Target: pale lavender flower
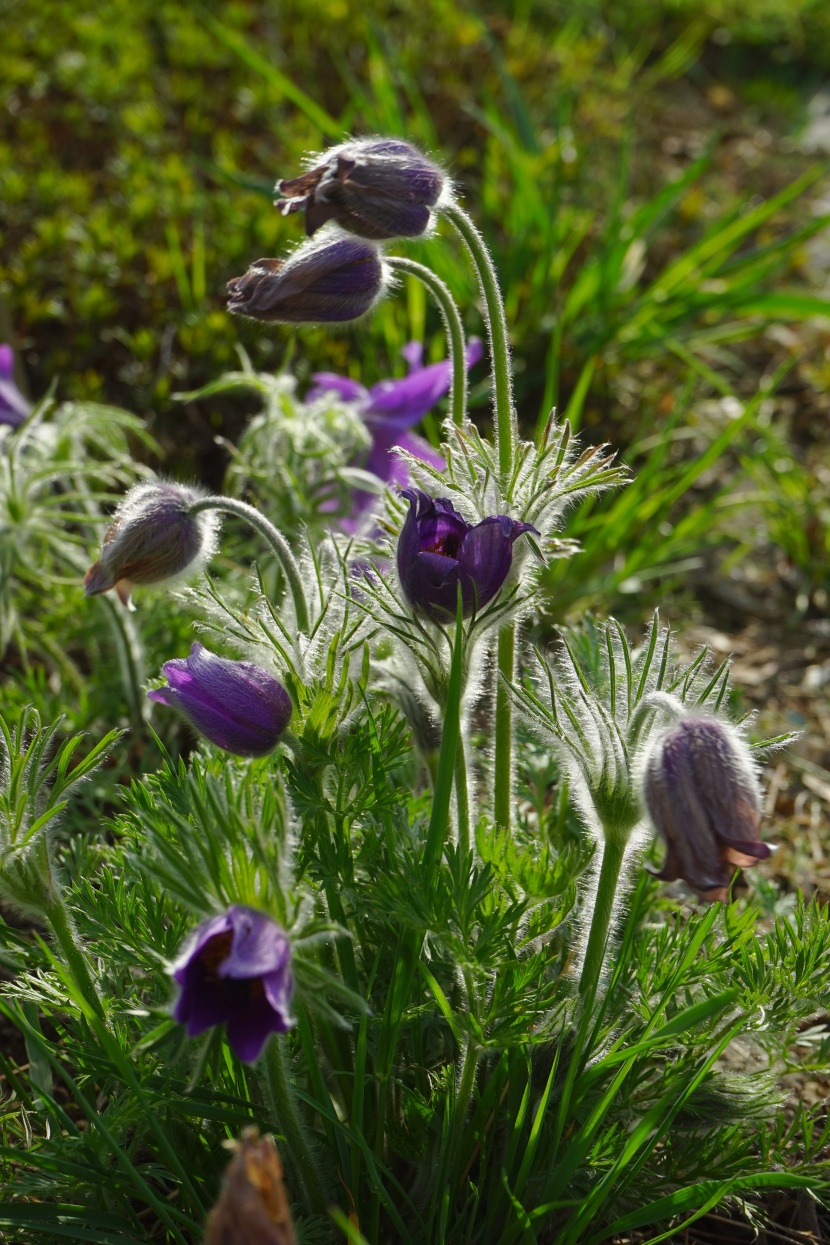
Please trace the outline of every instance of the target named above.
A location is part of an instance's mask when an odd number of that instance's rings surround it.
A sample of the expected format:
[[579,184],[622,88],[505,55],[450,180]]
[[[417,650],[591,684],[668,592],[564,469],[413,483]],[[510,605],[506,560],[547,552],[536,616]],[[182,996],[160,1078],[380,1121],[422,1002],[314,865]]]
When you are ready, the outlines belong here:
[[[451,362],[447,359],[427,366],[422,365],[422,343],[412,341],[401,351],[409,366],[409,373],[405,378],[383,380],[368,389],[355,380],[333,373],[323,372],[312,374],[313,386],[305,395],[307,404],[333,392],[345,402],[355,403],[373,441],[364,468],[392,487],[403,488],[411,482],[407,463],[394,451],[399,447],[442,472],[446,467],[445,459],[427,441],[410,430],[449,390],[452,378]],[[345,530],[355,527],[360,514],[374,501],[372,493],[357,491],[353,500],[353,516],[341,523]],[[483,352],[482,343],[473,337],[467,345],[466,364],[468,369],[481,359]]]

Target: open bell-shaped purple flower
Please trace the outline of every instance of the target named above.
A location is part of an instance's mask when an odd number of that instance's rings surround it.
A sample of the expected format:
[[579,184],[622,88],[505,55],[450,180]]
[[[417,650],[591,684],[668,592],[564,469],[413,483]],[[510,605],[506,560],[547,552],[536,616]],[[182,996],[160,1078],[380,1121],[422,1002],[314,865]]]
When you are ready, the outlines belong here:
[[290,721],[293,707],[288,693],[275,677],[254,663],[215,656],[196,641],[188,658],[170,660],[161,667],[168,682],[166,687],[150,690],[148,698],[178,710],[203,736],[219,747],[235,755],[256,757],[266,755],[274,749]]
[[240,1059],[251,1063],[258,1058],[270,1034],[286,1032],[293,1024],[290,1006],[293,989],[290,940],[284,930],[266,914],[242,905],[233,905],[223,914],[205,921],[196,928],[172,968],[172,976],[181,989],[172,1012],[175,1020],[185,1025],[189,1037],[195,1037],[209,1028],[224,1023],[229,1044]]
[[407,489],[402,494],[409,502],[410,508],[398,541],[397,568],[404,595],[412,608],[440,621],[455,617],[459,585],[461,590],[464,617],[486,606],[499,592],[511,568],[514,542],[523,533],[537,531],[533,526],[501,515],[487,517],[475,526],[468,524],[447,499],[430,497],[419,489]]
[[331,220],[344,229],[366,239],[382,241],[400,237],[418,237],[429,227],[432,212],[448,185],[447,177],[440,168],[409,143],[387,137],[346,142],[322,154],[320,163],[298,177],[279,181],[276,188],[285,197],[276,204],[284,216],[305,210],[307,235],[311,235]]
[[668,881],[683,879],[706,901],[725,901],[735,869],[749,867],[770,857],[770,847],[759,840],[761,801],[757,778],[749,751],[736,731],[713,717],[686,717],[658,735],[647,756],[642,773],[642,795],[649,817],[668,847],[663,868],[655,876]]
[[386,279],[384,266],[376,248],[367,243],[340,235],[305,243],[285,259],[267,258],[256,260],[245,274],[228,282],[228,310],[232,313],[270,322],[293,323],[336,323],[354,320],[366,314],[383,293]]

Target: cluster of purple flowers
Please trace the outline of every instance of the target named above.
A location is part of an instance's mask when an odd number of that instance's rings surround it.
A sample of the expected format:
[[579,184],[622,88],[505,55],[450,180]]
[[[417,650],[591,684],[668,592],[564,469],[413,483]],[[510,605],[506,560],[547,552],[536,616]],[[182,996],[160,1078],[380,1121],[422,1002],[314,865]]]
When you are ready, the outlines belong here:
[[[426,231],[450,185],[440,168],[404,141],[373,139],[341,144],[298,177],[280,182],[282,213],[304,212],[308,240],[285,260],[262,259],[229,284],[230,311],[263,320],[290,323],[351,320],[368,312],[382,292],[387,278],[379,244],[397,237],[417,237]],[[449,362],[423,367],[421,345],[411,342],[404,351],[410,371],[403,380],[383,380],[369,389],[348,377],[318,372],[305,400],[310,403],[330,394],[357,405],[373,440],[365,467],[385,483],[400,488],[409,508],[397,544],[396,564],[401,593],[412,610],[430,623],[445,624],[460,610],[466,619],[495,601],[509,579],[517,539],[537,529],[501,513],[470,524],[449,500],[412,487],[400,449],[441,470],[443,457],[411,430],[450,388]],[[759,840],[761,802],[752,760],[739,734],[715,718],[687,715],[655,736],[641,772],[641,801],[668,848],[661,879],[685,879],[704,900],[726,900],[735,870],[768,858],[771,850]],[[242,1060],[256,1061],[270,1036],[290,1028],[293,985],[291,939],[273,919],[252,907],[234,905],[197,926],[171,971],[179,990],[173,1013],[191,1037],[224,1023],[229,1044]],[[224,659],[195,642],[189,655],[163,664],[166,685],[148,692],[151,699],[177,710],[203,736],[228,753],[261,758],[274,750],[291,724],[292,698],[275,676],[253,662]],[[113,590],[129,605],[132,585],[163,582],[209,557],[215,532],[204,512],[192,513],[197,493],[177,484],[138,485],[125,499],[105,537],[101,556],[84,579],[87,595]],[[0,346],[0,422],[20,422],[29,408],[12,383],[10,351]],[[350,523],[354,526],[372,498],[358,493]],[[481,358],[481,343],[472,340],[467,350],[467,368]]]

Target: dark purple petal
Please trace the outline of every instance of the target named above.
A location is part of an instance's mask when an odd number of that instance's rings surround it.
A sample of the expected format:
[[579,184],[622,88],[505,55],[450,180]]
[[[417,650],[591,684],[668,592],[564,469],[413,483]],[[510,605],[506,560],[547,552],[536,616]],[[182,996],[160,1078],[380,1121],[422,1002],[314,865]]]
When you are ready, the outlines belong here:
[[274,1010],[285,1018],[286,1024],[290,1024],[291,1010],[291,1002],[294,986],[293,976],[286,966],[290,963],[290,945],[289,943],[288,955],[279,969],[265,974],[263,980],[265,995],[270,1005]]
[[403,492],[402,496],[409,501],[409,510],[398,540],[397,553],[397,568],[402,587],[406,593],[405,580],[411,565],[420,550],[420,543],[418,531],[417,515],[420,498],[426,496],[414,489],[410,489]]
[[459,583],[461,585],[464,614],[468,613],[472,607],[473,594],[471,581],[463,572],[458,560],[435,553],[422,552],[417,554],[407,568],[402,584],[406,596],[413,607],[441,620],[452,619],[456,614]]
[[422,552],[436,553],[451,558],[458,558],[469,529],[464,519],[451,508],[447,510],[436,507],[418,520],[419,545]]
[[174,963],[171,970],[174,978],[179,984],[183,984],[187,967],[193,959],[198,957],[208,942],[218,935],[232,931],[233,923],[230,911],[226,913],[209,919],[199,925],[186,942],[178,958]]
[[246,1000],[239,1010],[228,1019],[226,1027],[228,1042],[237,1057],[244,1062],[254,1062],[258,1059],[269,1036],[273,1033],[286,1032],[290,1026],[279,1013],[275,1012],[264,995]]
[[512,561],[512,544],[511,531],[512,521],[501,516],[495,516],[484,520],[469,532],[459,555],[460,563],[475,585],[477,608],[481,609],[497,594],[509,572]]

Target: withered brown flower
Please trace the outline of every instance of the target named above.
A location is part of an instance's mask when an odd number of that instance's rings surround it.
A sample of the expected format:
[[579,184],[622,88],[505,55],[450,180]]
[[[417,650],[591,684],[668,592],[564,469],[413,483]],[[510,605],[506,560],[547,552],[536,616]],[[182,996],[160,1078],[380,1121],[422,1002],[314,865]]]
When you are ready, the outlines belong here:
[[225,1172],[221,1194],[207,1221],[204,1245],[296,1245],[296,1238],[283,1178],[282,1164],[271,1136],[260,1137],[256,1127],[244,1129],[240,1140],[234,1143],[234,1155]]

